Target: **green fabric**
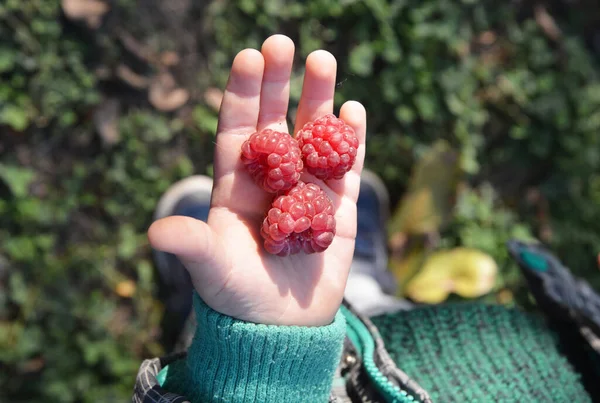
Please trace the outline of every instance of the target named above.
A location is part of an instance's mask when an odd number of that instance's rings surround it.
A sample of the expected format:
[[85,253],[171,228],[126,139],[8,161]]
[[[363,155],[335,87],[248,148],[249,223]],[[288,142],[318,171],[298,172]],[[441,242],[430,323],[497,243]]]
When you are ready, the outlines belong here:
[[396,385],[392,384],[382,373],[376,365],[374,359],[375,342],[372,335],[362,321],[351,313],[346,307],[342,306],[341,310],[345,317],[347,324],[347,335],[351,340],[361,358],[367,373],[371,381],[380,394],[389,402],[407,403],[414,402],[415,399]]
[[167,378],[167,377],[170,367],[171,366],[167,365],[158,373],[156,377],[157,381],[160,386],[163,386]]
[[540,272],[544,272],[548,270],[548,263],[543,256],[538,255],[531,251],[527,250],[522,250],[520,254],[521,257],[529,267]]
[[343,316],[339,311],[331,325],[320,327],[272,326],[240,321],[212,310],[194,293],[194,305],[198,326],[186,359],[170,365],[163,387],[169,391],[186,396],[192,403],[223,402],[280,402],[284,401],[299,402],[327,402],[336,368],[340,360],[346,326]]
[[580,376],[565,357],[560,354],[558,340],[541,319],[519,311],[498,306],[463,304],[420,308],[411,311],[375,317],[373,321],[383,338],[388,351],[396,364],[427,391],[434,402],[592,402],[581,382]]

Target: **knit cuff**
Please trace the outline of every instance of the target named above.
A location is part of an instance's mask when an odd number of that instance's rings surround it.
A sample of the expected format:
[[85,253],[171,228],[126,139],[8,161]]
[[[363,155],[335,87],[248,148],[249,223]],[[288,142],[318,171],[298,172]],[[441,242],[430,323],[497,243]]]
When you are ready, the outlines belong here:
[[300,402],[327,402],[333,377],[341,355],[346,324],[343,316],[339,311],[331,325],[318,327],[278,326],[257,324],[241,321],[219,313],[207,306],[194,291],[194,303],[198,326],[187,356],[186,369],[186,396],[194,402],[209,402],[218,401],[237,402],[248,401],[271,402],[289,401]]

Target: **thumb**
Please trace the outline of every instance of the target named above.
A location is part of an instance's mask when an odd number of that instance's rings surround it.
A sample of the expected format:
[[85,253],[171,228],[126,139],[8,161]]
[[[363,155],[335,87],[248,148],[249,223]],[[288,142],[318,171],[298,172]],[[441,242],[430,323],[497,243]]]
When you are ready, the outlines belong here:
[[205,287],[215,287],[224,282],[226,264],[222,245],[218,237],[210,227],[203,221],[184,216],[171,216],[155,221],[148,230],[148,238],[152,247],[160,251],[175,254],[188,270],[197,291],[202,294],[208,290],[200,290],[198,285]]

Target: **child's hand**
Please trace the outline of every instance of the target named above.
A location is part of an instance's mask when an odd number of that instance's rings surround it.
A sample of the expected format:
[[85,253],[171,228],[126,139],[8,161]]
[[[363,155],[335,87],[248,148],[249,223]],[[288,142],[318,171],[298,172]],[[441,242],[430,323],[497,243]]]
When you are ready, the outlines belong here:
[[[340,118],[353,127],[361,142],[354,167],[342,180],[320,181],[305,172],[301,180],[318,183],[330,196],[336,209],[337,232],[333,242],[325,252],[308,255],[301,253],[286,257],[270,255],[264,251],[259,230],[273,197],[257,186],[246,171],[240,159],[241,146],[250,134],[267,127],[287,132],[286,116],[288,107],[290,79],[295,45],[289,38],[276,34],[265,41],[260,52],[252,49],[243,50],[235,57],[221,107],[215,153],[214,184],[208,223],[182,216],[167,217],[156,222],[149,228],[149,238],[153,248],[176,254],[190,272],[195,288],[204,301],[215,310],[239,319],[263,324],[316,326],[330,324],[340,305],[353,255],[356,230],[356,206],[365,151],[366,112],[358,102],[348,102],[341,107]],[[308,55],[302,93],[297,114],[294,134],[308,121],[333,112],[336,75],[336,60],[330,53],[320,50]]]

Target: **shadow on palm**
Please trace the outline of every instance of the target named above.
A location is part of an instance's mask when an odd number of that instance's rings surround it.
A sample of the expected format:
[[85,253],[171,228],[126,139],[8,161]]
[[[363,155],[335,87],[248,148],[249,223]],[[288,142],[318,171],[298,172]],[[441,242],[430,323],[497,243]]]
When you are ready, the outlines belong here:
[[[345,253],[350,241],[354,243],[354,231],[355,211],[354,204],[349,200],[343,201],[348,196],[343,192],[345,188],[343,181],[336,181],[334,188],[309,174],[303,174],[302,181],[316,183],[328,194],[336,210],[337,234],[331,246],[324,253],[308,254],[302,253],[285,257],[271,255],[265,251],[259,229],[272,202],[276,196],[272,194],[268,194],[257,185],[246,171],[242,163],[238,163],[233,172],[229,197],[212,206],[208,222],[224,243],[231,257],[229,270],[233,273],[229,276],[243,279],[250,291],[255,290],[268,295],[272,293],[275,286],[280,297],[284,299],[292,297],[301,309],[310,307],[316,294],[328,292],[330,288],[339,288],[338,276],[334,275],[330,282],[322,282],[321,277],[325,267],[335,270],[336,267],[343,267]],[[265,272],[270,278],[270,284],[262,279]],[[246,271],[250,279],[246,275],[234,274],[239,271]],[[253,281],[259,279],[259,288]],[[234,284],[236,288],[245,286]]]

